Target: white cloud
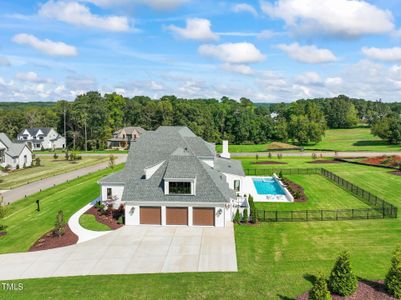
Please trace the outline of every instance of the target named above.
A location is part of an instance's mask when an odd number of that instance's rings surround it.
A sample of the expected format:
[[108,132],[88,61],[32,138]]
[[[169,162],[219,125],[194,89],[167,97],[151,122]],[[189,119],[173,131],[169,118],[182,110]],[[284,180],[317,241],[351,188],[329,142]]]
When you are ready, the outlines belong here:
[[393,17],[390,11],[381,9],[365,1],[357,0],[278,0],[273,4],[263,1],[261,3],[261,7],[264,13],[271,17],[283,19],[288,27],[292,30],[303,33],[313,33],[324,34],[348,38],[353,37],[357,37],[368,34],[375,34],[390,33],[394,31],[395,27]]
[[160,10],[169,10],[174,9],[178,7],[187,3],[191,2],[191,0],[86,0],[86,2],[90,2],[99,6],[104,7],[121,6],[142,5],[146,5],[155,9]]
[[391,62],[400,62],[401,60],[401,48],[399,47],[387,48],[377,48],[373,47],[369,48],[365,47],[361,49],[364,55],[371,59],[382,61]]
[[56,56],[74,56],[78,55],[77,49],[73,46],[66,44],[62,42],[55,42],[48,39],[41,40],[34,36],[26,33],[22,33],[14,36],[12,40],[16,43],[21,44],[26,44],[40,51],[49,55]]
[[261,32],[257,34],[257,38],[263,40],[272,38],[275,34],[273,31],[268,30],[265,30],[261,31]]
[[10,66],[11,64],[7,57],[1,56],[0,57],[0,66]]
[[267,57],[259,51],[253,44],[245,42],[241,43],[226,43],[218,45],[211,45],[209,44],[200,46],[198,50],[201,55],[214,58],[226,63],[237,64],[243,64],[254,63],[262,61]]
[[314,45],[302,46],[297,43],[291,44],[281,44],[276,47],[284,51],[288,55],[292,58],[301,63],[314,64],[326,63],[333,62],[337,60],[336,56],[329,50],[327,49],[318,48]]
[[307,72],[298,76],[296,79],[297,82],[302,84],[309,85],[318,85],[322,83],[322,80],[319,74],[315,72]]
[[22,73],[18,73],[16,74],[16,78],[23,81],[37,82],[39,79],[37,73],[30,71],[31,72]]
[[39,12],[40,16],[51,18],[68,23],[76,25],[102,29],[102,30],[120,32],[126,32],[130,30],[129,22],[126,16],[101,16],[92,14],[88,7],[77,2],[56,1],[50,0],[41,6]]
[[255,8],[252,6],[248,4],[244,3],[241,3],[234,5],[232,9],[234,12],[238,13],[242,12],[246,12],[251,14],[256,17],[258,14]]
[[179,36],[186,39],[201,40],[218,40],[219,36],[215,33],[212,32],[211,27],[211,22],[206,19],[196,18],[186,20],[186,28],[181,28],[174,25],[167,26],[166,28],[171,31],[175,33]]
[[334,87],[339,86],[343,84],[343,79],[340,77],[330,77],[325,80],[325,85],[329,87]]
[[253,69],[250,66],[241,64],[231,64],[228,63],[221,65],[222,69],[228,72],[237,73],[245,75],[250,75],[254,73]]

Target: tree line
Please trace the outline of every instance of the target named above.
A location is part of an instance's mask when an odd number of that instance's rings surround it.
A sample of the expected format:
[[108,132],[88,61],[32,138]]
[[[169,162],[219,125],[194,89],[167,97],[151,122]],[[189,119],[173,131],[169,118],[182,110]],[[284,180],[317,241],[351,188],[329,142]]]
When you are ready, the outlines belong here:
[[362,122],[372,126],[376,134],[384,136],[377,128],[378,120],[399,115],[401,106],[397,104],[388,104],[377,101],[366,101],[362,99],[351,99],[345,96],[321,99],[303,99],[290,103],[268,104],[254,104],[250,99],[242,98],[238,101],[225,97],[221,99],[184,99],[173,96],[165,96],[156,100],[143,96],[128,98],[115,93],[101,95],[97,92],[87,92],[70,102],[62,100],[52,103],[4,104],[0,106],[0,130],[15,138],[20,130],[27,127],[55,127],[60,134],[66,134],[68,147],[72,149],[104,149],[113,132],[124,126],[140,126],[147,130],[154,130],[161,126],[188,126],[194,133],[211,142],[217,142],[226,139],[235,144],[258,144],[273,141],[290,142],[301,145],[320,142],[327,128],[351,128]]

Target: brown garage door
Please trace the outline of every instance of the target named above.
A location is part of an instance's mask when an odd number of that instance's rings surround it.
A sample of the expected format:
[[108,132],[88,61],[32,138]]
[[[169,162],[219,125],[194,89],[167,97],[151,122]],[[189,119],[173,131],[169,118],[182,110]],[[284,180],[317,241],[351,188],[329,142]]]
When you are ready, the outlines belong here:
[[216,225],[214,223],[215,220],[214,215],[214,208],[193,208],[193,225],[212,226]]
[[188,208],[184,207],[167,207],[166,210],[166,224],[169,225],[188,225]]
[[140,207],[140,224],[145,224],[160,225],[161,223],[161,207]]

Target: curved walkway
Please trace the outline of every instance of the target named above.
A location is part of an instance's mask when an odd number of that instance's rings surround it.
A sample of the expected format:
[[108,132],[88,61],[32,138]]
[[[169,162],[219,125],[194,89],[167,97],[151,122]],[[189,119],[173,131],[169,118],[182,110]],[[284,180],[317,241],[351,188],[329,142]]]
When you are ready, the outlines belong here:
[[68,224],[72,232],[76,234],[78,237],[78,244],[84,242],[97,238],[112,232],[113,231],[92,231],[84,228],[80,225],[79,220],[81,215],[83,214],[92,207],[93,207],[97,200],[97,199],[85,206],[69,218]]

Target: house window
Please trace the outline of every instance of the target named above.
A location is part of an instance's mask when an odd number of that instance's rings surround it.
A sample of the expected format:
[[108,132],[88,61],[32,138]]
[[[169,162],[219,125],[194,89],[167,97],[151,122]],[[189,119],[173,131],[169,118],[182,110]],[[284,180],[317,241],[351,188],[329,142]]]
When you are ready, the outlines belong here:
[[112,198],[112,188],[107,188],[107,198],[110,199]]
[[40,137],[40,140],[43,140],[43,137]]
[[191,191],[191,182],[169,182],[169,194],[192,194]]
[[234,180],[234,190],[238,192],[239,190],[240,192],[240,180]]
[[24,155],[24,164],[27,164],[27,155]]
[[36,148],[41,148],[41,145],[40,144],[36,144]]
[[0,151],[0,163],[5,163],[5,150],[3,149],[1,150]]

